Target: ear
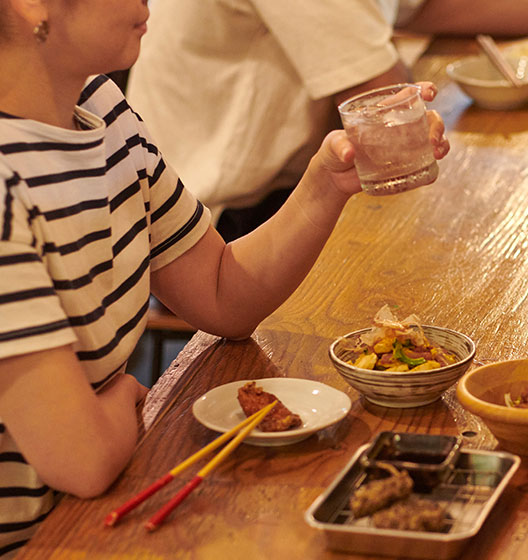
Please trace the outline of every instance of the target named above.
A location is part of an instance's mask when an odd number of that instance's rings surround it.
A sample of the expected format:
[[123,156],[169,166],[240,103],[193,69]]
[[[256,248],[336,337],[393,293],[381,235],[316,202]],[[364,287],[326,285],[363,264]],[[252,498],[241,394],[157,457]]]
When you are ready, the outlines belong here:
[[47,0],[8,0],[15,14],[28,23],[32,28],[39,24],[39,23],[48,19],[48,13]]

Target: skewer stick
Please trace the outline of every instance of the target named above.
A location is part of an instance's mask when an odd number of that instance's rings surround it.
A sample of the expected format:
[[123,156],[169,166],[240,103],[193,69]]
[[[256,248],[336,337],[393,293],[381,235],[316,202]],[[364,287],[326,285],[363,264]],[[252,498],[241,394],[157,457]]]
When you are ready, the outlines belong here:
[[[257,425],[267,413],[275,404],[276,401],[247,418],[227,432],[223,434],[189,457],[161,477],[148,487],[129,500],[106,516],[104,523],[105,526],[110,527],[114,526],[120,519],[139,505],[167,484],[183,471],[220,446],[242,429],[251,424],[251,428],[247,433]],[[252,422],[258,418],[257,423]],[[263,413],[264,409],[267,412]]]
[[149,519],[145,525],[146,529],[150,531],[157,529],[168,515],[200,484],[207,475],[211,472],[226,458],[232,453],[245,438],[263,419],[278,401],[274,401],[249,418],[253,418],[249,424],[243,428],[233,440],[224,448],[206,465],[198,472],[196,476],[192,479],[168,502]]
[[491,36],[479,34],[475,37],[478,44],[494,65],[509,82],[517,88],[525,84],[517,77],[514,71],[504,56]]

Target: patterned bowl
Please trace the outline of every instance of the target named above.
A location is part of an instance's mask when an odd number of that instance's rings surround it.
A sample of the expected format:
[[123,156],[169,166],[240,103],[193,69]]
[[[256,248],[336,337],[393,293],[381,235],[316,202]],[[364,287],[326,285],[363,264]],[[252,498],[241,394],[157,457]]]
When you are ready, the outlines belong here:
[[481,418],[498,441],[501,448],[511,452],[523,455],[528,455],[528,408],[510,408],[505,405],[505,395],[509,392],[514,399],[522,392],[528,390],[528,359],[519,359],[493,363],[473,369],[464,375],[457,386],[457,398],[464,408]]
[[463,334],[446,328],[423,325],[424,335],[434,344],[440,345],[459,359],[456,363],[428,371],[411,372],[395,372],[364,369],[356,367],[346,361],[350,357],[350,352],[343,343],[348,339],[356,337],[370,330],[370,328],[352,332],[340,337],[331,344],[329,351],[330,358],[337,370],[348,383],[373,403],[386,407],[399,408],[415,407],[425,405],[435,401],[466,372],[475,355],[475,344],[470,338]]

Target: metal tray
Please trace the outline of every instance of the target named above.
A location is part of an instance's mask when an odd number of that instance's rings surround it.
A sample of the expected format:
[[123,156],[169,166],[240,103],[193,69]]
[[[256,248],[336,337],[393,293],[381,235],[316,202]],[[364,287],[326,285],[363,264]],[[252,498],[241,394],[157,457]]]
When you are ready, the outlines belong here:
[[412,493],[421,498],[430,499],[447,507],[444,532],[426,532],[376,528],[367,517],[355,519],[348,507],[349,497],[367,479],[369,466],[365,458],[372,446],[368,444],[361,447],[324,493],[319,496],[305,513],[305,520],[311,526],[325,533],[328,548],[352,553],[437,560],[446,560],[458,556],[466,544],[479,530],[494,505],[520,464],[520,457],[506,452],[495,452],[462,448],[447,477],[423,493],[415,488]]

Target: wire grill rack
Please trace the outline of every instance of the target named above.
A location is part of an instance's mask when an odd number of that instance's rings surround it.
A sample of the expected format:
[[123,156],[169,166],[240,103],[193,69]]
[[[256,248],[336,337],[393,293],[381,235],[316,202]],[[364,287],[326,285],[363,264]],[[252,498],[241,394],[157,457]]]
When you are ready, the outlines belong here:
[[373,554],[411,558],[449,559],[457,557],[469,539],[476,535],[491,510],[520,464],[520,458],[510,453],[468,449],[463,449],[447,475],[431,488],[423,487],[413,489],[413,497],[434,502],[444,508],[444,520],[441,531],[421,531],[379,528],[375,527],[370,516],[356,519],[349,507],[350,498],[356,489],[378,475],[360,459],[365,446],[354,457],[322,495],[312,505],[304,515],[307,523],[325,533],[328,548],[362,554]]
[[[495,490],[503,478],[502,473],[496,470],[477,470],[473,468],[455,468],[444,482],[427,492],[412,492],[418,499],[429,500],[441,506],[445,510],[444,522],[442,532],[463,532],[471,529],[481,512],[482,507],[493,495]],[[343,524],[374,527],[370,517],[355,519],[353,514],[348,505],[350,497],[355,489],[365,482],[367,477],[364,473],[359,479],[343,502],[343,506],[335,511],[328,519],[328,523]]]

